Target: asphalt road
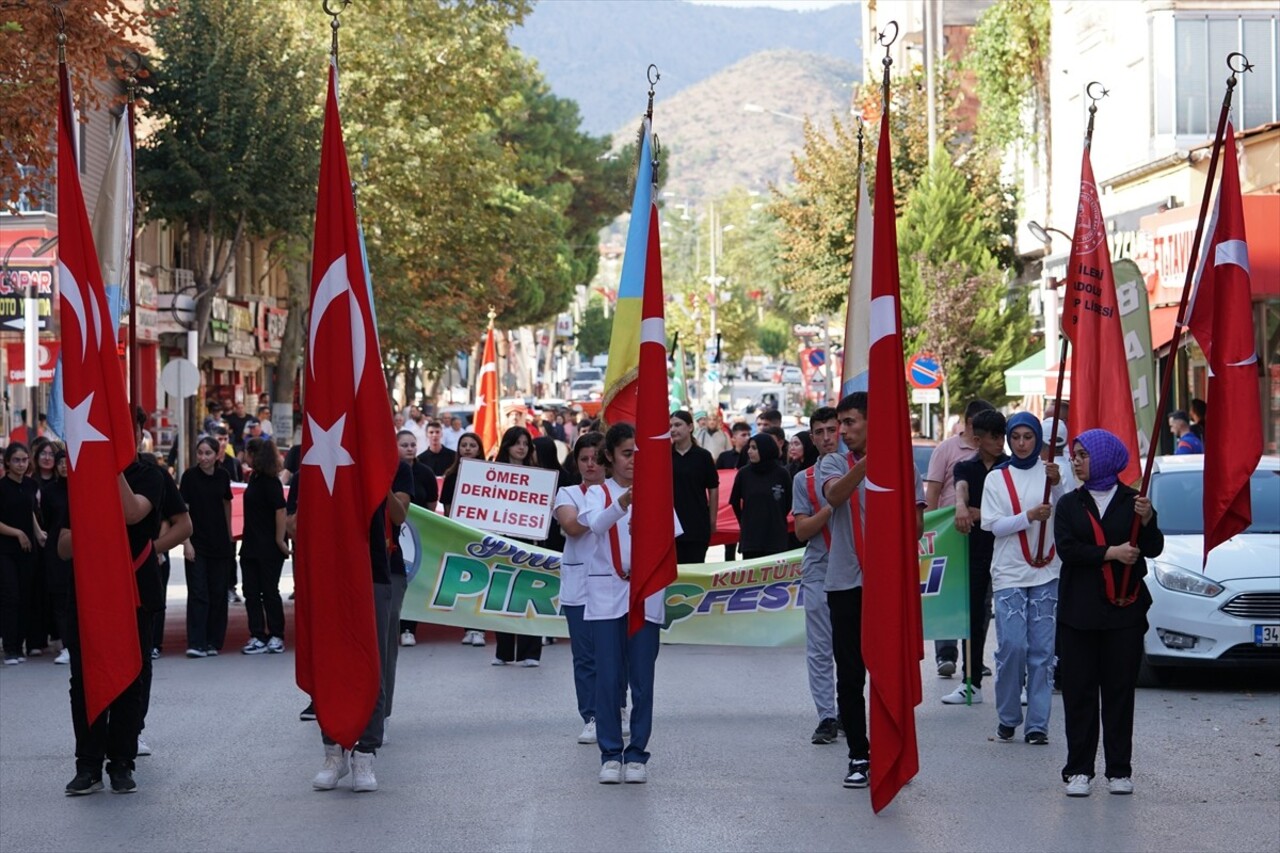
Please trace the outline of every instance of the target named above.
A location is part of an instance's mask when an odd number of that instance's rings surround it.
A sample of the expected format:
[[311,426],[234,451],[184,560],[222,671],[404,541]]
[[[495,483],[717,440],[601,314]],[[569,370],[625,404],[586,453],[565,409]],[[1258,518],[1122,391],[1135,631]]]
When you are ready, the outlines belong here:
[[807,739],[816,721],[805,684],[803,650],[664,646],[658,661],[656,716],[648,785],[600,786],[596,747],[578,745],[568,645],[548,647],[540,669],[489,666],[493,649],[459,646],[459,630],[423,627],[419,646],[402,650],[391,741],[377,756],[378,793],[314,792],[309,782],[323,759],[317,727],[296,719],[306,700],[293,684],[293,655],[245,657],[234,652],[247,636],[242,609],[237,609],[226,655],[201,661],[181,658],[182,593],[179,570],[172,585],[167,654],[157,663],[147,735],[155,755],[139,759],[137,794],[66,798],[61,791],[73,774],[73,741],[67,703],[67,670],[45,657],[0,670],[0,851],[397,850],[1019,850],[1277,850],[1280,846],[1280,689],[1258,689],[1262,679],[1195,677],[1168,689],[1139,691],[1135,750],[1135,796],[1067,799],[1058,775],[1065,754],[1060,703],[1056,698],[1048,748],[994,741],[994,706],[949,707],[938,702],[956,683],[925,672],[925,701],[918,710],[921,773],[883,814],[873,815],[867,792],[842,789],[844,745],[814,746]]

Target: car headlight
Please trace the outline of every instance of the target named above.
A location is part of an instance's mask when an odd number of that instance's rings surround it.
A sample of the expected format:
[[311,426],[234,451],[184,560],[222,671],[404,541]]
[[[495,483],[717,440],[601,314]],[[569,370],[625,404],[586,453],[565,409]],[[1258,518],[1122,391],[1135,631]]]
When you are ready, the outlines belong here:
[[1224,587],[1216,582],[1201,574],[1178,567],[1156,562],[1154,566],[1155,577],[1161,586],[1172,591],[1207,597],[1214,597],[1223,591]]

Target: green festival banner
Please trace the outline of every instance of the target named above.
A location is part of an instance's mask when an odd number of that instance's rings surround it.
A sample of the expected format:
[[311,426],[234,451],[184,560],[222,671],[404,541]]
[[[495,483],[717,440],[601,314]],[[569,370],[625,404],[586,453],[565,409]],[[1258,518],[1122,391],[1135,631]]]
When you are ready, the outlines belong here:
[[[560,613],[558,599],[560,554],[484,532],[413,506],[400,538],[410,579],[401,618],[472,629],[566,638],[568,625]],[[671,643],[773,647],[805,644],[801,550],[752,560],[679,566],[678,580],[666,589],[666,615],[661,640]],[[966,638],[968,631],[967,538],[954,529],[952,508],[927,513],[919,552],[924,634],[925,639]]]

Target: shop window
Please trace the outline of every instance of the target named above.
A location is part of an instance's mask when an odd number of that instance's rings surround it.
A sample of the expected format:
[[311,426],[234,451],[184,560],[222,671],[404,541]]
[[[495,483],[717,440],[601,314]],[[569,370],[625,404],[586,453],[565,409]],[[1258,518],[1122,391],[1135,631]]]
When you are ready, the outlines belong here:
[[[1277,15],[1237,15],[1179,14],[1174,21],[1174,73],[1171,80],[1167,74],[1157,74],[1157,96],[1163,102],[1156,110],[1172,101],[1175,133],[1179,136],[1206,138],[1214,134],[1223,92],[1223,83],[1229,73],[1224,61],[1231,52],[1243,52],[1256,67],[1252,73],[1240,75],[1230,117],[1237,130],[1252,128],[1277,120],[1277,98],[1280,93],[1280,65],[1277,58]],[[1166,122],[1160,119],[1157,130],[1167,132]]]

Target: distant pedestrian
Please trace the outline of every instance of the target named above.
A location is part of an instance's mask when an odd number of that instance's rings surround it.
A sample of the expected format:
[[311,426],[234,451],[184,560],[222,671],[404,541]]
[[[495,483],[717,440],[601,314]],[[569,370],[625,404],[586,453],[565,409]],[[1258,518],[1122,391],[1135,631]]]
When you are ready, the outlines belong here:
[[218,464],[219,442],[205,436],[196,445],[196,466],[184,471],[180,486],[181,494],[189,509],[193,527],[190,544],[193,558],[185,561],[188,592],[187,615],[187,658],[201,658],[218,655],[225,643],[228,617],[228,579],[234,577],[235,554],[231,528],[231,491],[229,474]]
[[[449,517],[455,494],[459,466],[466,459],[484,459],[486,454],[482,438],[474,432],[466,432],[459,438],[457,455],[453,463],[444,475],[440,490],[440,501],[443,515]],[[482,647],[486,646],[484,630],[465,629],[461,644]],[[408,645],[416,644],[416,640]]]
[[38,489],[35,481],[26,476],[30,461],[28,447],[20,442],[12,442],[3,450],[4,476],[0,478],[0,632],[3,636],[4,665],[14,665],[25,662],[31,635],[29,628],[39,616],[30,611],[31,598],[29,591],[35,581],[37,551],[44,545],[44,533],[36,523]]
[[240,549],[240,559],[244,588],[244,601],[251,637],[241,651],[245,655],[277,654],[285,652],[285,620],[279,584],[284,562],[291,554],[286,535],[286,502],[282,485],[279,479],[280,463],[279,452],[271,440],[259,440],[253,447],[253,472],[243,496],[243,531]]
[[818,459],[819,452],[812,438],[809,430],[802,430],[788,440],[785,461],[785,466],[789,475],[793,477],[798,473],[812,467]]
[[1204,454],[1204,446],[1201,440],[1192,430],[1189,416],[1184,410],[1176,410],[1169,417],[1169,428],[1175,439],[1174,455]]
[[[496,632],[497,645],[492,665],[499,666],[515,662],[524,667],[540,667],[542,642],[540,636]],[[533,436],[524,427],[514,426],[507,429],[502,436],[495,461],[520,466],[534,466]]]
[[739,547],[744,558],[749,559],[780,553],[789,547],[787,521],[792,502],[791,487],[791,475],[778,463],[777,446],[773,439],[766,435],[757,435],[749,440],[747,447],[749,465],[738,470],[730,493],[729,504],[738,520],[740,529]]
[[[436,512],[439,501],[439,489],[436,475],[425,465],[417,461],[417,445],[414,433],[408,430],[401,430],[396,437],[401,460],[409,464],[413,480],[412,503],[430,512]],[[416,634],[417,622],[410,620],[399,620],[399,641],[400,646],[416,646]]]
[[688,411],[676,411],[670,417],[673,475],[673,494],[675,509],[684,532],[676,540],[678,560],[680,564],[696,564],[705,562],[707,548],[716,528],[716,519],[719,509],[719,479],[714,461],[707,451],[697,446],[693,439],[693,417]]

